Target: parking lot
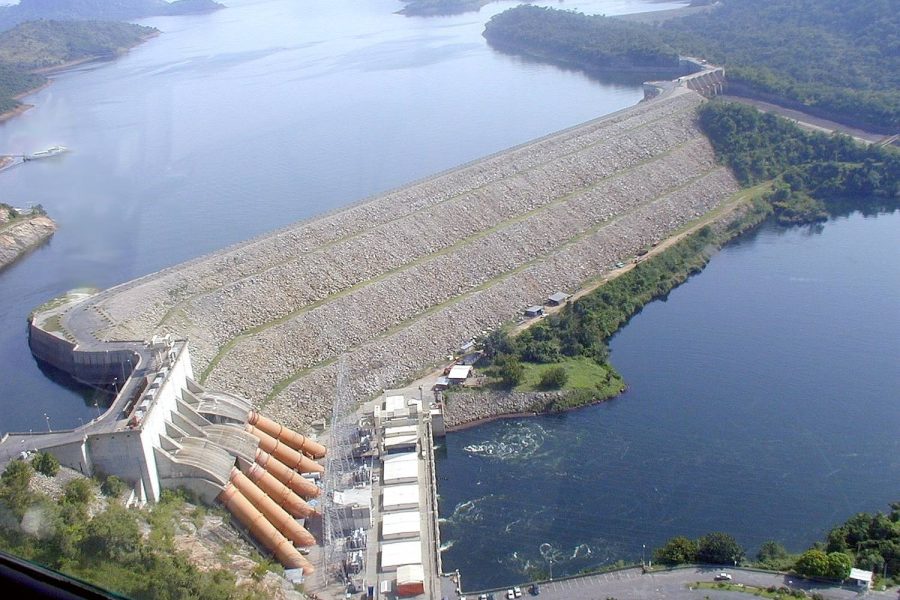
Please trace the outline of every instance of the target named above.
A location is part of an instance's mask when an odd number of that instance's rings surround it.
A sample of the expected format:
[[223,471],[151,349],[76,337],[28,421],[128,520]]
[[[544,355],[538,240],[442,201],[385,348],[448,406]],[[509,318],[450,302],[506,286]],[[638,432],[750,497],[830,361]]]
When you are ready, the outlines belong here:
[[[686,600],[738,600],[742,597],[748,597],[737,592],[704,588],[696,589],[691,586],[697,582],[712,582],[722,568],[708,568],[698,567],[642,574],[641,569],[637,568],[541,583],[539,597],[543,600],[626,600],[649,599]],[[817,593],[830,600],[848,600],[852,598],[897,598],[896,592],[872,592],[864,593],[854,588],[842,588],[793,578],[786,575],[740,569],[725,569],[733,578],[732,583],[764,587],[773,585],[805,590],[808,594]],[[484,593],[493,593],[495,600],[506,600],[506,588]],[[530,598],[529,585],[521,585],[522,598]],[[478,600],[480,593],[464,595],[466,600]],[[456,600],[464,597],[453,594],[445,598]]]

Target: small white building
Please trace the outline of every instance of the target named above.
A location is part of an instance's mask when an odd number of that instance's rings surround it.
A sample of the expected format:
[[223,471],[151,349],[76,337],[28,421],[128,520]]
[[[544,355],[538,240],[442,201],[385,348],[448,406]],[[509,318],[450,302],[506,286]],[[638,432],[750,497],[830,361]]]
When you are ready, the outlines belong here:
[[563,292],[556,292],[548,297],[547,304],[551,306],[556,306],[564,304],[570,297],[570,295]]
[[868,590],[871,589],[873,580],[873,572],[855,568],[851,568],[848,579],[853,583],[859,587],[863,587]]
[[410,435],[406,435],[398,435],[384,438],[382,442],[382,456],[400,453],[417,452],[419,438],[417,434]]
[[525,309],[524,312],[525,317],[532,318],[539,317],[544,315],[544,310],[543,306],[534,305],[536,306],[531,306]]
[[383,461],[383,482],[385,486],[390,485],[410,483],[417,483],[419,476],[419,461],[417,453],[413,452],[403,452],[405,453],[392,454],[384,456]]
[[381,544],[381,567],[383,571],[396,571],[399,566],[414,564],[422,564],[422,542],[418,539],[409,541],[387,542]]
[[422,519],[420,511],[417,510],[413,511],[408,511],[389,513],[384,514],[382,518],[382,523],[381,540],[389,540],[409,538],[417,538],[420,536]]
[[401,485],[384,486],[382,493],[382,507],[385,512],[414,509],[418,509],[420,504],[420,493],[418,484],[405,484]]
[[449,383],[457,385],[463,383],[471,374],[473,367],[470,365],[454,365],[450,370],[447,376]]

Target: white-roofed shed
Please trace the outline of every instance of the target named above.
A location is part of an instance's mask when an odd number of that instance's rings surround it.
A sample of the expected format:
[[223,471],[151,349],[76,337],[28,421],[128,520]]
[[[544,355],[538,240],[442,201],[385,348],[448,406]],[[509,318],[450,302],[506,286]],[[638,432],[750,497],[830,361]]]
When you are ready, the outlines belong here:
[[418,481],[419,475],[419,461],[417,453],[413,452],[387,455],[383,457],[383,481],[385,485],[389,485],[407,483],[414,483]]
[[414,509],[419,507],[419,486],[416,484],[404,484],[398,485],[384,486],[382,493],[382,502],[384,511],[390,511]]
[[422,563],[422,544],[419,539],[410,541],[386,542],[381,544],[381,566],[383,571],[396,571],[397,567],[405,565]]
[[447,376],[450,383],[460,383],[466,380],[470,375],[473,367],[469,365],[454,365],[450,370],[448,376]]
[[859,587],[871,588],[873,579],[873,572],[855,568],[851,568],[848,579],[854,582]]
[[385,513],[382,518],[382,530],[381,535],[383,540],[387,540],[407,538],[419,537],[421,530],[421,514],[419,510],[411,511]]

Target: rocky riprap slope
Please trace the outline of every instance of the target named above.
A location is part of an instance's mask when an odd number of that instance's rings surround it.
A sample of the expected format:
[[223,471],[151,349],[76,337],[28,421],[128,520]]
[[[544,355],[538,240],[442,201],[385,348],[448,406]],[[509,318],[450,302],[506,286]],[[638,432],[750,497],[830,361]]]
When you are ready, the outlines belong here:
[[0,207],[0,270],[11,264],[26,252],[47,240],[56,231],[57,225],[48,217],[43,215],[11,217],[8,210],[4,207]]
[[572,290],[721,204],[739,188],[729,171],[716,164],[711,147],[696,124],[696,110],[703,98],[691,92],[682,91],[538,140],[320,218],[132,282],[95,298],[86,309],[109,325],[95,334],[102,339],[135,339],[168,332],[189,338],[195,371],[208,371],[207,385],[246,395],[283,423],[297,428],[330,413],[339,357],[347,375],[344,392],[359,399],[399,383],[443,359],[464,340],[517,315],[524,306],[540,303],[553,291]]

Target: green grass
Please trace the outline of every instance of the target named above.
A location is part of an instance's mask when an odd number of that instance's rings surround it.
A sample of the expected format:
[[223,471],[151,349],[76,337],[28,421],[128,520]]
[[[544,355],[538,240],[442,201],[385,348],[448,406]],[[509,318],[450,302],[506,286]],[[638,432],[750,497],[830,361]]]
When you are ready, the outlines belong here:
[[532,391],[544,391],[539,384],[542,375],[551,368],[561,366],[567,371],[568,380],[563,389],[567,390],[582,389],[595,389],[598,383],[605,383],[607,376],[607,370],[612,368],[602,366],[585,357],[578,357],[563,360],[557,363],[538,364],[534,363],[522,363],[525,368],[525,374],[522,382],[516,387],[515,391],[527,392]]

